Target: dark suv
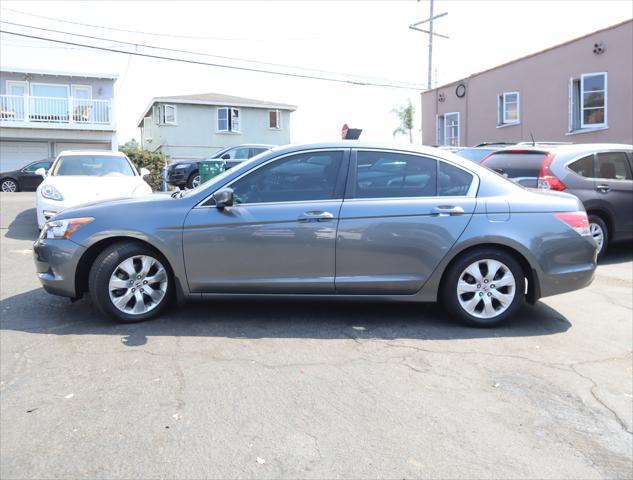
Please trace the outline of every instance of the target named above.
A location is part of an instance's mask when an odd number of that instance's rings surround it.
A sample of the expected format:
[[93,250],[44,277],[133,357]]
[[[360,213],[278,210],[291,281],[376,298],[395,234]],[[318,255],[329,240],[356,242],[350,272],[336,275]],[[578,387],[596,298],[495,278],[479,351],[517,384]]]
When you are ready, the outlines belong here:
[[[196,188],[200,183],[200,177],[198,171],[197,159],[189,161],[178,161],[172,164],[169,168],[167,178],[168,184],[182,188]],[[231,168],[239,163],[256,155],[274,148],[274,145],[252,144],[245,144],[236,146],[228,147],[200,160],[221,159],[227,161],[227,168]]]
[[482,160],[482,164],[526,187],[563,191],[574,194],[582,201],[589,216],[590,230],[599,247],[599,256],[604,253],[609,242],[633,239],[633,146],[618,144],[579,144],[559,146],[512,147],[494,152]]

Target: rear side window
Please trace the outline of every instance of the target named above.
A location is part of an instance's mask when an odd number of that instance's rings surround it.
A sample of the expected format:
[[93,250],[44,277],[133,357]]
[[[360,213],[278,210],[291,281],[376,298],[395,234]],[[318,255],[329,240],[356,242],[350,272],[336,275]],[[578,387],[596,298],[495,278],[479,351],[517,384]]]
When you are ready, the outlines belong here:
[[320,200],[333,199],[335,195],[335,191],[338,175],[343,157],[343,151],[320,152],[304,153],[282,158],[271,162],[242,177],[230,185],[234,192],[237,203],[259,203]]
[[447,163],[441,161],[439,162],[438,193],[439,196],[466,196],[473,181],[473,176],[469,173],[461,169]]
[[386,198],[409,197],[425,197],[437,195],[437,161],[430,158],[414,155],[386,152],[377,152],[359,151],[357,155],[356,186],[356,198]]
[[631,170],[624,152],[603,152],[596,155],[596,178],[619,180],[632,180]]
[[593,154],[581,158],[575,161],[569,165],[570,169],[579,175],[585,177],[590,178],[594,177],[594,158]]

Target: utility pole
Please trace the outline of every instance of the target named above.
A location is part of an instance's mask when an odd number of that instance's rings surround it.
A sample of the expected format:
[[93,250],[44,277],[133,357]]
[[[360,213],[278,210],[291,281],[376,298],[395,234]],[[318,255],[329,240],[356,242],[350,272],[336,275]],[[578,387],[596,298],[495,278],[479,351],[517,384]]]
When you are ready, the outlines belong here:
[[[420,32],[427,33],[429,38],[428,43],[428,66],[427,89],[432,89],[432,61],[433,41],[433,37],[436,36],[448,39],[448,36],[434,32],[434,21],[439,18],[446,16],[448,13],[446,12],[434,15],[434,0],[430,0],[430,13],[429,18],[423,20],[410,25],[409,28]],[[429,23],[428,31],[418,27],[425,23]]]

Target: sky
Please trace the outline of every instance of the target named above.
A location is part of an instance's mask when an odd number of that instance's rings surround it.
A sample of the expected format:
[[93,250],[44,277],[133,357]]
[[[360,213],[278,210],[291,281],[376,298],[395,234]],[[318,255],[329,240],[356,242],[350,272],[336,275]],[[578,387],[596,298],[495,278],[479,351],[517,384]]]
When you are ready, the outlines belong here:
[[[257,1],[209,2],[144,1],[138,2],[104,1],[44,2],[3,0],[0,5],[0,20],[80,34],[105,37],[108,41],[73,40],[100,44],[116,48],[136,48],[116,43],[122,41],[337,72],[336,78],[348,78],[344,74],[378,78],[391,83],[426,86],[428,35],[408,29],[409,25],[429,17],[429,1]],[[136,123],[152,97],[212,92],[298,105],[291,119],[291,142],[296,143],[339,139],[342,123],[363,129],[362,140],[409,142],[408,137],[391,134],[398,124],[393,108],[411,101],[416,108],[414,140],[420,142],[420,91],[301,79],[180,63],[84,49],[2,34],[0,41],[0,65],[5,66],[62,71],[113,73],[119,76],[115,89],[116,118],[119,143],[141,136]],[[434,85],[440,85],[628,19],[633,17],[632,0],[486,0],[435,0],[434,13],[449,13],[435,22],[435,30],[451,38],[434,38]],[[3,24],[3,29],[28,33],[28,29]],[[63,35],[39,31],[35,35],[71,39]],[[82,26],[77,23],[134,31],[127,32]],[[152,50],[156,53],[191,58],[185,54]],[[64,23],[24,14],[44,16],[74,22]],[[243,62],[206,58],[210,61],[247,65]],[[287,71],[291,69],[266,66]]]

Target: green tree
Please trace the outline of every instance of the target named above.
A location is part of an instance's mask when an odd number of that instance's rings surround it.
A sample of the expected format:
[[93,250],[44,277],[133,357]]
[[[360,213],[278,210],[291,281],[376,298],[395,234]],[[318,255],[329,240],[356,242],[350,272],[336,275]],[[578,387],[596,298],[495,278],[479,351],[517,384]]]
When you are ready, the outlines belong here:
[[412,104],[410,100],[407,100],[407,105],[396,107],[391,111],[396,114],[400,124],[393,132],[393,136],[400,135],[409,135],[410,143],[413,143],[413,138],[412,133],[414,126],[414,119],[415,109]]
[[137,146],[136,148],[127,148],[123,146],[118,149],[128,156],[139,172],[141,168],[147,168],[150,172],[149,178],[144,178],[154,191],[162,191],[162,169],[165,162],[165,158],[162,154],[141,149]]

